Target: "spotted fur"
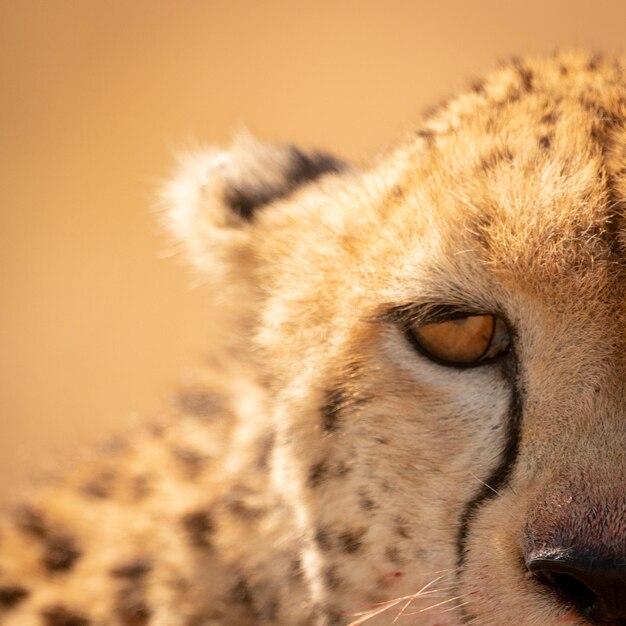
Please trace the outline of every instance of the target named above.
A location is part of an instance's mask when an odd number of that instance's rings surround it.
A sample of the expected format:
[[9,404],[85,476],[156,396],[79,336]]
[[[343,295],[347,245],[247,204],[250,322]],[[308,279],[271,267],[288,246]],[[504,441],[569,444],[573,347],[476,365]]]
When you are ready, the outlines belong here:
[[[626,565],[626,358],[626,81],[620,60],[565,52],[551,58],[515,60],[430,112],[397,148],[362,170],[331,157],[240,137],[228,151],[210,149],[186,156],[163,194],[164,220],[216,299],[207,319],[215,330],[207,367],[177,395],[168,417],[103,447],[97,456],[63,480],[40,486],[0,522],[0,623],[7,626],[170,626],[391,624],[398,615],[421,626],[626,624],[618,586],[611,604],[582,573],[555,582],[531,567],[534,562],[598,562],[621,573]],[[498,360],[472,368],[450,367],[430,359],[409,340],[411,324],[435,322],[460,311],[492,313],[507,321],[512,348]]]

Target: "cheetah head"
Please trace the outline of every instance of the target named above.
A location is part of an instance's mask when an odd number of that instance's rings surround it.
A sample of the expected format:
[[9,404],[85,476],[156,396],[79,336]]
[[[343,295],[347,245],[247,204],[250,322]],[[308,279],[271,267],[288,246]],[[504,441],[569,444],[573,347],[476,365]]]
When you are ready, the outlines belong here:
[[275,433],[271,485],[292,507],[293,526],[310,603],[298,609],[319,617],[319,623],[390,623],[401,612],[422,625],[497,624],[626,624],[626,273],[626,87],[618,65],[574,54],[507,65],[463,95],[444,104],[397,148],[370,167],[357,169],[328,156],[240,138],[229,151],[191,154],[166,194],[170,227],[212,287],[222,323],[217,332],[230,359],[255,372],[268,397],[267,430]]

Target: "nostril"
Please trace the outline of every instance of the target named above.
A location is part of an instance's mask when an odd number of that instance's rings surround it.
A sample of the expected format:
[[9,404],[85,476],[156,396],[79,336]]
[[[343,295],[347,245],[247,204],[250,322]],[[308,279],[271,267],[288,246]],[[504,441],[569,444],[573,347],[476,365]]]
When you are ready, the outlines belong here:
[[530,558],[526,564],[536,581],[548,588],[560,599],[574,606],[583,617],[595,624],[602,624],[614,626],[626,626],[626,562],[621,559],[608,560],[597,557],[583,556],[578,557],[557,555],[553,556],[543,554],[539,557]]
[[537,581],[550,588],[563,600],[574,605],[583,615],[587,615],[591,612],[597,601],[597,596],[588,586],[571,574],[546,570],[537,570],[532,573]]

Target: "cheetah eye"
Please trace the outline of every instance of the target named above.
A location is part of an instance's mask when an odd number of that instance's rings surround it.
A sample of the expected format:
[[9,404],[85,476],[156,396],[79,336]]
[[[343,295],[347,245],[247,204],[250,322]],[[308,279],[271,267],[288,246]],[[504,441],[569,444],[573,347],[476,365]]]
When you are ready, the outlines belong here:
[[433,360],[448,365],[467,366],[478,365],[502,355],[508,350],[511,341],[508,329],[504,321],[493,315],[468,315],[456,317],[442,322],[411,326],[409,330],[410,336],[421,352]]

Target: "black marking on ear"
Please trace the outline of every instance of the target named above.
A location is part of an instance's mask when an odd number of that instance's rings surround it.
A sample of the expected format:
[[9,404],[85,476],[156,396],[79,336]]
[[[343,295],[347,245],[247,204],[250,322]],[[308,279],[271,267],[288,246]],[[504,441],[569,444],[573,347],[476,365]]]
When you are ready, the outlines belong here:
[[[467,502],[461,514],[457,536],[457,559],[458,571],[462,572],[467,556],[467,543],[472,523],[478,510],[487,502],[495,497],[509,482],[519,451],[520,429],[523,411],[523,399],[518,361],[513,349],[502,363],[503,372],[511,389],[511,397],[506,427],[505,444],[498,464],[484,482],[477,490],[473,498]],[[466,611],[462,608],[464,614],[469,624],[469,619]]]
[[297,188],[304,184],[315,180],[324,174],[341,171],[345,168],[344,164],[333,157],[323,153],[316,152],[308,154],[304,153],[292,146],[289,146],[289,163],[284,174],[284,183],[279,185],[264,184],[244,181],[240,184],[234,183],[225,190],[223,199],[226,204],[233,212],[246,221],[252,221],[257,210],[261,207],[281,198],[287,197]]
[[15,607],[29,596],[30,592],[23,587],[16,585],[10,585],[8,586],[0,586],[0,609],[9,609]]
[[91,621],[81,614],[73,611],[61,605],[55,605],[42,610],[41,615],[45,626],[90,626]]
[[321,409],[323,429],[327,432],[332,432],[337,428],[341,410],[344,404],[344,392],[339,388],[337,388],[326,392],[325,397],[325,401]]
[[211,538],[214,531],[214,523],[211,514],[205,510],[201,510],[188,513],[183,516],[181,520],[182,525],[187,533],[189,543],[196,548],[207,548],[211,547]]
[[75,541],[70,537],[58,535],[48,537],[45,541],[45,549],[42,561],[45,568],[51,572],[65,572],[69,571],[80,557],[82,553],[77,547]]

